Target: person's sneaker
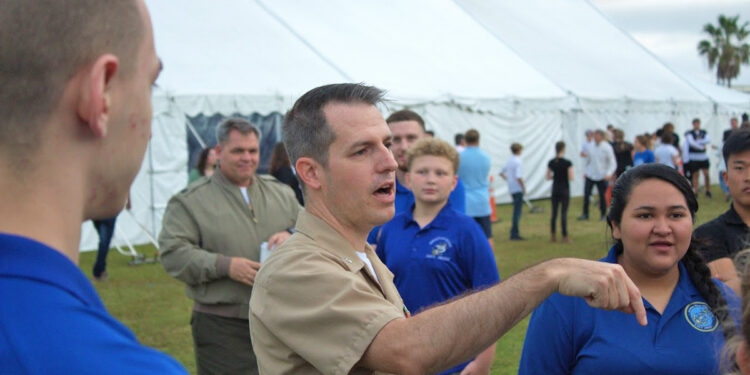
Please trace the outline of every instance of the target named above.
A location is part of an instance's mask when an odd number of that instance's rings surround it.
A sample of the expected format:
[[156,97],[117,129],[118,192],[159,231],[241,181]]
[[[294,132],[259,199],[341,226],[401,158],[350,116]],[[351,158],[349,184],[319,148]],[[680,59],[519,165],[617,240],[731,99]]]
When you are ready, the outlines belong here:
[[526,239],[520,236],[516,236],[518,237],[511,237],[510,240],[513,241],[522,241],[526,240]]
[[108,274],[105,270],[103,273],[98,276],[94,276],[94,280],[98,282],[103,282],[108,280]]
[[550,237],[550,242],[556,242],[556,234],[554,233],[552,233]]
[[560,241],[564,243],[569,243],[571,242],[569,238],[567,236],[563,236],[562,240]]
[[599,221],[605,221],[606,219],[606,215],[601,215]]
[[706,192],[706,196],[709,198],[712,198],[711,192],[707,190]]
[[582,215],[577,218],[578,221],[590,220],[589,219],[588,215]]

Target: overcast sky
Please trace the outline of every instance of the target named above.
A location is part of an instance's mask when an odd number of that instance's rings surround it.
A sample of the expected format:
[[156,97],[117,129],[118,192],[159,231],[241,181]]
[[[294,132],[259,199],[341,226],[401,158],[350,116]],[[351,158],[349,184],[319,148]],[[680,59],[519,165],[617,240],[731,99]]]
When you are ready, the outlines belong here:
[[[689,75],[715,84],[715,73],[709,71],[704,57],[700,57],[697,52],[697,43],[708,36],[702,32],[703,24],[710,23],[716,24],[719,13],[729,16],[740,15],[740,23],[750,20],[750,0],[589,0],[595,5],[617,26],[631,34],[635,39],[647,48],[678,73]],[[741,75],[732,84],[750,85],[750,64],[741,67]],[[750,36],[745,40],[750,44]]]

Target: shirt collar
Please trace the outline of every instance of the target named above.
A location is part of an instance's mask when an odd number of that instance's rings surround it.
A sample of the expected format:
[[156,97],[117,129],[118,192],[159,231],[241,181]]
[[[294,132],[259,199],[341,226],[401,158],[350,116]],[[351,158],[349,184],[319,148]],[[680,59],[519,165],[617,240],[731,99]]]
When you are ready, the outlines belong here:
[[[679,289],[682,293],[680,294],[693,298],[700,295],[699,291],[695,287],[687,274],[687,270],[684,265],[682,261],[678,261],[679,275],[679,279],[677,284],[675,290]],[[617,257],[616,253],[615,246],[612,246],[609,251],[607,256],[600,260],[604,262],[616,264],[617,262]]]
[[723,214],[721,216],[722,221],[723,221],[728,224],[737,225],[741,225],[746,226],[746,225],[742,219],[738,214],[734,208],[732,203],[730,206],[729,210],[728,210]]
[[400,183],[399,182],[397,178],[396,181],[396,193],[399,194],[411,193],[411,191],[405,186]]
[[[449,198],[444,207],[440,210],[434,219],[427,225],[426,224],[425,228],[437,227],[436,228],[448,229],[450,225],[455,224],[454,216],[454,212]],[[419,224],[414,220],[413,215],[413,211],[415,207],[415,203],[412,204],[409,209],[405,212],[406,218],[405,223],[405,227],[412,224],[418,226]]]
[[[310,238],[324,250],[337,256],[348,269],[353,272],[357,272],[363,268],[365,264],[357,255],[356,251],[348,241],[337,231],[322,219],[308,212],[304,209],[301,209],[298,215],[295,228],[296,232],[300,233]],[[365,244],[364,252],[368,255],[374,254],[372,248],[369,244]]]
[[58,251],[34,240],[24,237],[4,233],[0,233],[0,278],[12,277],[33,280],[49,284],[64,290],[88,306],[104,310],[104,306],[91,283],[76,265],[68,258]]

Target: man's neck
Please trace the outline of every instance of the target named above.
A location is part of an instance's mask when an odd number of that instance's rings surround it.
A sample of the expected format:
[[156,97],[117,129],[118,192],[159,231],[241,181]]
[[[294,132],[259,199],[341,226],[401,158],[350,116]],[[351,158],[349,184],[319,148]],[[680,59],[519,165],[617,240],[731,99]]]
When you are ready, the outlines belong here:
[[38,241],[62,253],[74,263],[78,263],[81,225],[84,218],[84,208],[88,201],[85,185],[86,177],[81,169],[68,168],[58,174],[54,168],[45,168],[45,176],[39,176],[40,172],[36,173],[32,172],[17,178],[10,170],[0,167],[0,175],[4,176],[0,181],[0,232],[18,235]]
[[733,203],[733,207],[735,211],[736,211],[738,215],[747,226],[750,227],[750,207],[744,206],[739,204],[738,205],[736,201],[734,202]]
[[420,228],[423,228],[434,220],[435,218],[447,203],[447,198],[445,201],[433,203],[431,202],[427,202],[415,201],[415,207],[412,215],[415,221],[419,224]]
[[306,199],[305,211],[323,220],[341,235],[345,239],[351,244],[355,251],[363,252],[364,251],[368,233],[373,228],[363,229],[352,224],[344,222],[338,219],[336,215],[323,203],[321,199]]

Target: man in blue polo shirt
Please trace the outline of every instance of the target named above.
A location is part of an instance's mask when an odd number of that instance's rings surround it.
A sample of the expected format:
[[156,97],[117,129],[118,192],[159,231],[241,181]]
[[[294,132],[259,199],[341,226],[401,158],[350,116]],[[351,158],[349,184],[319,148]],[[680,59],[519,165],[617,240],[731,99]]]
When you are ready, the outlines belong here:
[[108,313],[90,282],[78,266],[81,221],[114,216],[123,207],[131,184],[141,164],[151,132],[151,89],[162,67],[155,51],[150,18],[143,0],[103,1],[43,1],[8,0],[0,2],[0,35],[13,36],[0,38],[0,115],[3,121],[0,131],[0,304],[0,374],[185,374],[185,370],[174,359],[138,343],[134,334]]
[[[383,226],[376,248],[378,255],[394,274],[394,282],[407,308],[416,313],[427,307],[452,298],[467,291],[488,286],[500,282],[494,256],[482,230],[473,219],[455,210],[449,200],[450,193],[456,185],[459,160],[457,151],[446,142],[434,139],[424,139],[415,144],[408,152],[407,160],[408,172],[405,176],[414,194],[415,202],[409,209],[397,215]],[[469,365],[479,373],[488,372],[494,356],[494,344],[473,360],[448,370],[444,374],[458,373]]]
[[[392,141],[391,150],[398,165],[396,172],[395,213],[399,213],[405,211],[411,207],[414,202],[414,197],[405,180],[406,168],[406,154],[410,147],[417,141],[426,137],[424,121],[420,115],[410,110],[404,109],[391,114],[386,120],[392,135]],[[460,178],[457,185],[450,195],[450,201],[454,209],[462,213],[466,213],[466,207],[465,188]],[[368,243],[373,244],[377,243],[377,235],[381,227],[377,225],[370,233],[368,237]]]

